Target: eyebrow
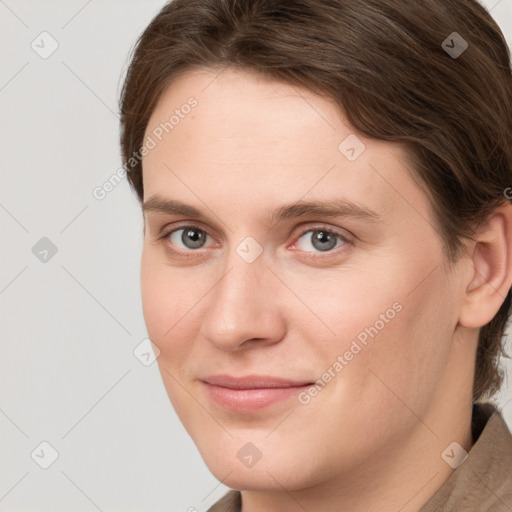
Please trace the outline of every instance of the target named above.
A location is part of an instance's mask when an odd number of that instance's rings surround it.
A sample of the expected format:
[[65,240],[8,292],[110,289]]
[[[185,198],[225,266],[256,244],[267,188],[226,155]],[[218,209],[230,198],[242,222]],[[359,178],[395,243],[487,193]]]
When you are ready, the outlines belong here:
[[[341,199],[335,199],[324,201],[303,201],[301,200],[291,204],[281,206],[271,211],[266,226],[271,227],[281,221],[286,219],[313,216],[336,217],[348,217],[378,222],[383,218],[376,212],[364,206],[348,201]],[[143,212],[152,212],[160,214],[176,215],[177,214],[197,218],[204,221],[208,221],[208,216],[200,210],[195,207],[182,202],[178,200],[168,199],[155,195],[146,200],[143,205]]]

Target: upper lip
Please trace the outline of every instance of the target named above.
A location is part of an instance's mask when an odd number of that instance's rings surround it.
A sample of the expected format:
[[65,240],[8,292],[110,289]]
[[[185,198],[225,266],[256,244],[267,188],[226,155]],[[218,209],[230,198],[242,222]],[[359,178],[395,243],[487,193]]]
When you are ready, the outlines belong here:
[[312,384],[313,382],[292,380],[270,376],[252,375],[237,377],[226,375],[212,375],[201,379],[202,381],[212,385],[233,389],[251,389],[274,388],[283,388],[303,386]]

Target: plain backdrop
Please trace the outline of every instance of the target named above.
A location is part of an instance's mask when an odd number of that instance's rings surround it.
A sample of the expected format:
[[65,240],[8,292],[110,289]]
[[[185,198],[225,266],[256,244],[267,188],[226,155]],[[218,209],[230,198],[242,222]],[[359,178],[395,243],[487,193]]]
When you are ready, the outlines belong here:
[[[153,512],[204,511],[227,491],[209,472],[173,410],[155,363],[147,366],[141,361],[146,333],[140,299],[139,266],[142,243],[142,218],[137,201],[125,179],[101,201],[92,196],[94,188],[101,185],[120,167],[118,98],[130,51],[136,39],[164,2],[160,0],[0,0],[0,154],[1,160],[0,215],[2,254],[0,269],[0,309],[1,313],[0,402],[1,451],[0,466],[0,512],[43,511],[140,511]],[[490,0],[484,2],[512,44],[512,0]],[[512,426],[512,390],[508,379],[499,397],[507,423]],[[508,360],[506,365],[512,377],[512,366]]]

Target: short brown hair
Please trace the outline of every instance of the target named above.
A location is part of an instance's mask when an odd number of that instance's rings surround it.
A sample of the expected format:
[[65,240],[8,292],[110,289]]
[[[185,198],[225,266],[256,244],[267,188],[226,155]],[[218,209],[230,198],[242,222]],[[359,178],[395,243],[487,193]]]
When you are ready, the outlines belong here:
[[[132,158],[142,145],[149,119],[163,92],[184,71],[196,69],[240,68],[285,83],[302,86],[318,94],[334,99],[352,126],[368,137],[406,144],[412,172],[430,198],[447,258],[453,263],[463,253],[463,238],[470,238],[478,224],[505,201],[504,190],[512,185],[512,79],[510,51],[499,27],[485,8],[474,0],[174,0],[164,5],[136,42],[120,97],[122,158],[130,184],[142,203],[143,198],[142,161]],[[473,390],[473,401],[493,396],[501,387],[503,376],[499,363],[511,306],[510,290],[494,319],[480,330]],[[449,48],[464,49],[464,40],[469,45],[461,55],[450,53]]]

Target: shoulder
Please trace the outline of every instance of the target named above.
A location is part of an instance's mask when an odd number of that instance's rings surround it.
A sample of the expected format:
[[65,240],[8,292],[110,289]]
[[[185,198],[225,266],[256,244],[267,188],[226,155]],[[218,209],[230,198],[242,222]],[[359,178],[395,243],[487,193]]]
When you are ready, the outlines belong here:
[[240,491],[231,490],[218,501],[209,508],[207,512],[241,512],[241,495]]

